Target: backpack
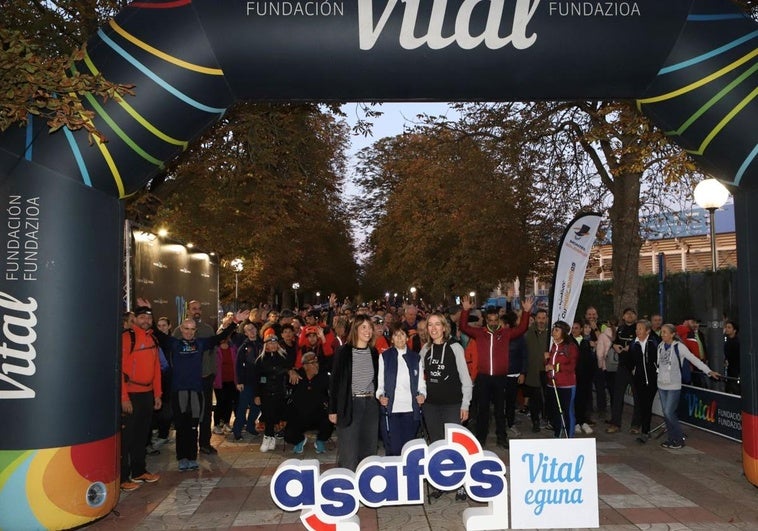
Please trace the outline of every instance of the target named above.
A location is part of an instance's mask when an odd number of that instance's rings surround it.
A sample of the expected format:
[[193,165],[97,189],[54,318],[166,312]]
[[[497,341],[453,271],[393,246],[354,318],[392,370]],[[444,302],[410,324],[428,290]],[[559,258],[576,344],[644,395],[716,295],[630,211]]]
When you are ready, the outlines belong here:
[[674,345],[674,351],[681,369],[681,383],[686,384],[691,384],[692,380],[692,367],[689,361],[685,359],[683,364],[678,351],[678,345],[676,342]]
[[606,371],[611,372],[616,372],[618,368],[619,364],[619,355],[611,345],[606,356]]

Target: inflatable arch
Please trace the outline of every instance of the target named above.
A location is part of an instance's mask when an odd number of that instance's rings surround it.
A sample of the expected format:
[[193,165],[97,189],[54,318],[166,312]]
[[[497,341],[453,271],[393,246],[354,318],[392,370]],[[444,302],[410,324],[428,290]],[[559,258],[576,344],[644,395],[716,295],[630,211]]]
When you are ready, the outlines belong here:
[[0,179],[2,263],[0,362],[0,528],[73,528],[105,515],[118,503],[118,366],[122,207],[120,199],[140,188],[196,135],[219,118],[235,99],[371,101],[489,101],[547,99],[631,99],[694,156],[704,169],[735,188],[739,249],[744,380],[743,433],[744,469],[749,480],[758,485],[758,372],[752,355],[758,333],[758,286],[751,281],[758,266],[758,210],[747,206],[758,204],[756,72],[758,27],[728,0],[614,0],[610,2],[566,0],[291,0],[287,1],[147,0],[133,2],[94,35],[76,71],[104,74],[113,81],[137,84],[137,97],[105,103],[86,98],[109,142],[90,146],[85,133],[63,130],[49,136],[46,125],[30,117],[27,126],[0,135]]

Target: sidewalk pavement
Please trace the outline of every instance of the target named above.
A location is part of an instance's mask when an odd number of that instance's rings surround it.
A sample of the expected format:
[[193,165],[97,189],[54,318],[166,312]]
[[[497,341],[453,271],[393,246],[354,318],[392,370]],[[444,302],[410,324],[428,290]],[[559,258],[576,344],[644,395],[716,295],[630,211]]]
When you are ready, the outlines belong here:
[[[743,478],[741,444],[685,425],[687,446],[679,450],[668,450],[659,446],[666,436],[640,444],[626,429],[614,434],[605,434],[605,424],[598,422],[592,435],[576,435],[580,437],[595,437],[598,455],[598,482],[601,530],[661,529],[686,530],[758,529],[758,490]],[[274,452],[259,452],[261,438],[246,437],[242,442],[234,442],[231,436],[213,435],[212,444],[218,448],[218,455],[199,455],[200,471],[178,472],[173,443],[165,445],[158,456],[148,456],[148,471],[162,475],[160,481],[123,494],[114,511],[86,528],[93,530],[217,529],[279,531],[305,529],[299,520],[299,512],[282,512],[269,496],[269,484],[274,471],[283,460],[294,457],[320,460],[323,470],[334,466],[337,456],[333,444],[325,454],[316,454],[311,439],[302,456],[294,456],[291,444],[283,451],[281,441]],[[456,502],[452,492],[424,505],[359,510],[362,530],[463,530],[461,514],[465,507],[478,505],[473,502]],[[531,433],[529,417],[517,414],[523,438],[552,438],[552,432]],[[508,467],[508,451],[496,447],[492,436],[486,447],[499,455]],[[631,408],[627,409],[625,420],[631,418]],[[654,425],[663,419],[653,417]]]

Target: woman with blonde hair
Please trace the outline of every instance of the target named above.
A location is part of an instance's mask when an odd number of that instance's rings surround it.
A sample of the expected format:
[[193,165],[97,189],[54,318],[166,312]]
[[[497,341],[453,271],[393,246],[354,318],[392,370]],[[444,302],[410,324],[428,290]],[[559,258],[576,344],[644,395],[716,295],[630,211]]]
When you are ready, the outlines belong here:
[[[427,327],[429,340],[422,348],[420,353],[424,369],[427,391],[423,412],[427,433],[430,443],[444,438],[444,424],[449,423],[460,424],[468,420],[473,385],[468,370],[463,347],[457,342],[451,340],[451,327],[445,316],[439,312],[432,312],[427,318]],[[465,490],[462,486],[456,493],[456,500],[468,499]],[[441,496],[441,491],[435,491],[430,495],[437,497]]]
[[265,425],[264,437],[260,447],[260,452],[267,452],[275,449],[276,445],[275,431],[277,425],[280,425],[285,416],[287,381],[287,374],[292,365],[287,358],[286,351],[280,346],[278,338],[274,333],[273,329],[269,329],[269,333],[265,334],[263,350],[255,361],[253,369],[254,380],[256,383],[254,403],[261,408],[261,418]]
[[664,324],[661,329],[661,342],[658,346],[657,353],[657,362],[658,370],[657,381],[658,391],[668,436],[668,440],[662,443],[661,446],[668,449],[681,449],[684,445],[684,436],[678,421],[677,411],[682,383],[682,370],[684,364],[689,362],[704,373],[713,378],[717,379],[722,375],[712,370],[683,344],[676,335],[676,327],[671,324]]
[[468,370],[463,349],[459,343],[450,340],[451,326],[443,314],[439,312],[432,312],[427,319],[429,341],[422,347],[421,352],[427,384],[427,396],[424,409],[430,441],[438,440],[444,438],[444,423],[461,423],[467,421],[473,386]]

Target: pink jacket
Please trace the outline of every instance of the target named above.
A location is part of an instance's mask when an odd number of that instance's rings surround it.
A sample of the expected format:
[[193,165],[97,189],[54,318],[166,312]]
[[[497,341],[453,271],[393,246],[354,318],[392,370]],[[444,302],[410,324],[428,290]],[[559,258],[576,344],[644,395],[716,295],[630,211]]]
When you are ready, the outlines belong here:
[[[222,355],[220,347],[218,345],[215,349],[216,365],[216,369],[214,381],[214,388],[218,389],[222,389]],[[237,352],[237,347],[230,342],[229,346],[232,356],[232,368],[234,375],[234,381],[235,385],[239,384],[236,370]]]
[[604,329],[598,337],[596,345],[596,354],[598,361],[598,367],[604,371],[606,368],[606,357],[609,350],[610,349],[614,339],[614,330],[609,326]]

